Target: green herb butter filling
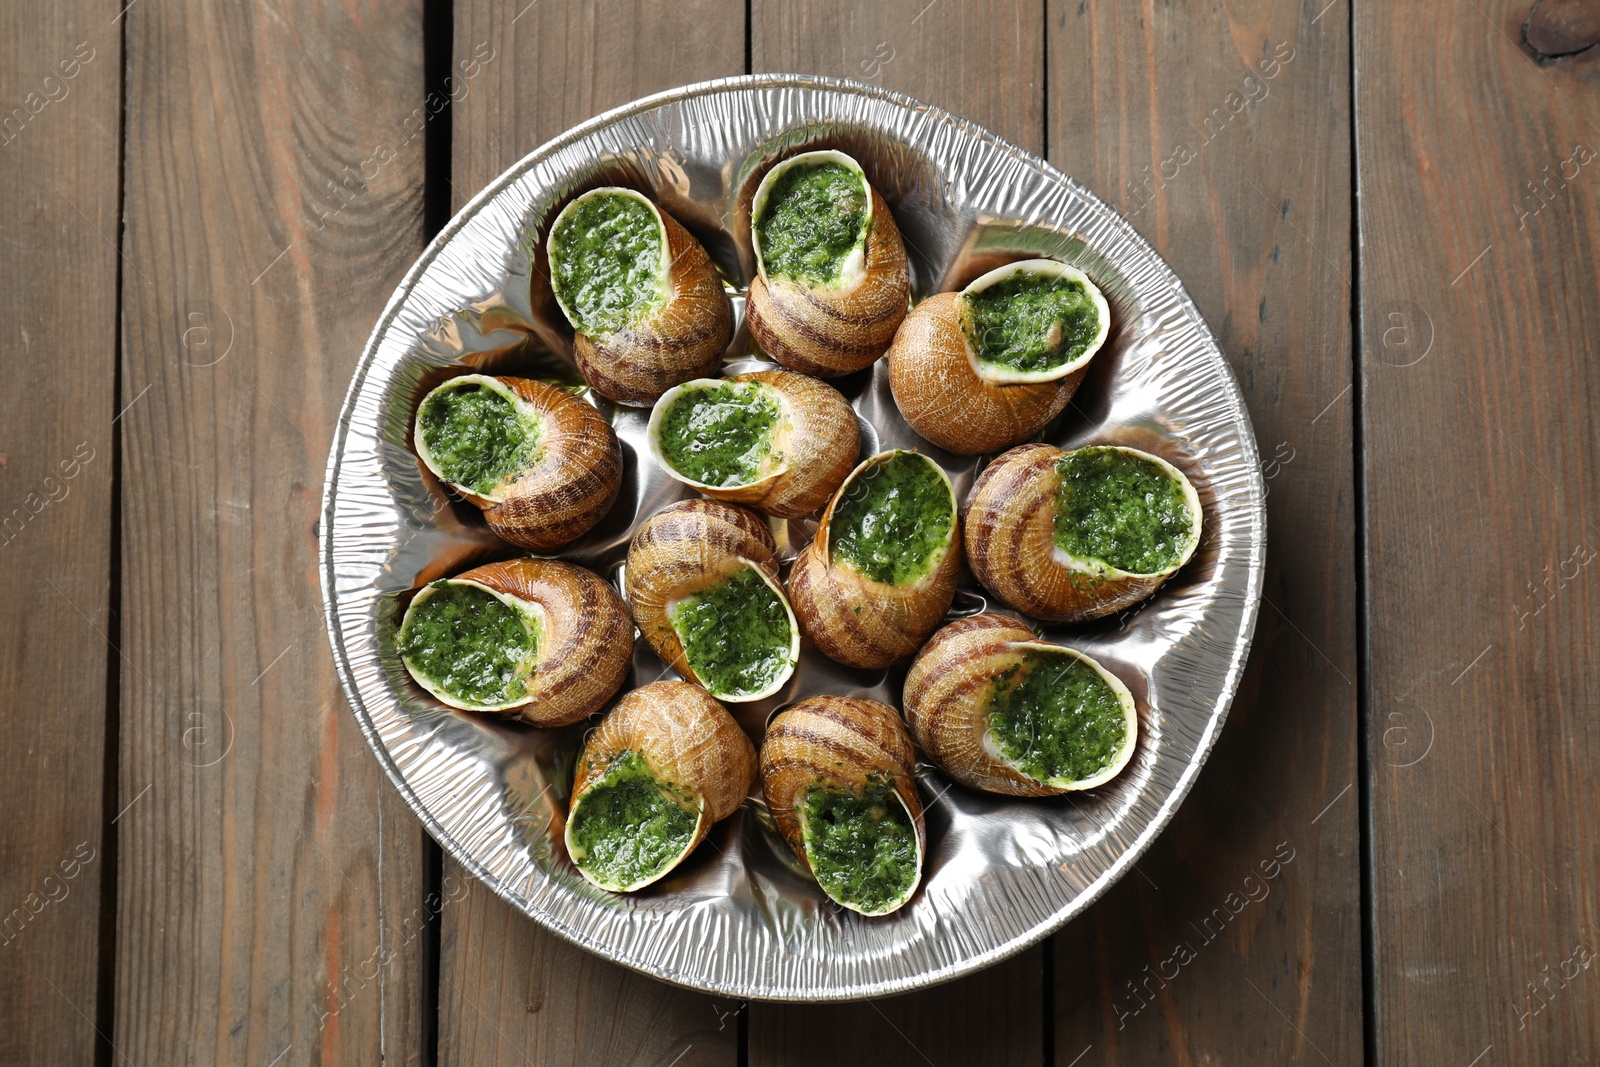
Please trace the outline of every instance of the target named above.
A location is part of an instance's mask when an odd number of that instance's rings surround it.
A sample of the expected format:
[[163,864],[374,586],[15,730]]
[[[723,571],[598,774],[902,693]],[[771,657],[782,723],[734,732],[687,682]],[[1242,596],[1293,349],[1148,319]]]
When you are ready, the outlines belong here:
[[560,215],[550,237],[552,284],[575,329],[590,336],[611,333],[642,318],[663,302],[663,236],[660,222],[651,206],[634,195],[603,191],[577,200]]
[[1127,742],[1127,723],[1124,707],[1117,693],[1095,669],[1070,654],[1035,650],[1025,653],[1020,663],[999,674],[991,685],[989,721],[990,736],[1000,755],[1027,776],[1039,782],[1061,783],[1085,781],[1101,773],[1117,759]]
[[676,472],[700,484],[715,487],[731,487],[749,484],[760,477],[764,461],[769,457],[781,413],[776,391],[764,384],[752,382],[704,387],[685,387],[672,401],[659,423],[659,445],[664,458]]
[[1065,453],[1055,466],[1059,480],[1055,503],[1054,539],[1057,546],[1073,557],[1099,560],[1127,573],[1145,574],[1164,572],[1179,563],[1194,539],[1194,518],[1183,486],[1162,464],[1110,447],[1089,447]]
[[873,581],[900,586],[912,584],[934,570],[942,561],[955,519],[955,505],[950,485],[930,460],[916,452],[899,452],[859,473],[850,483],[843,498],[834,508],[828,531],[830,560],[842,560]]
[[437,472],[448,482],[481,496],[492,496],[497,489],[537,462],[541,453],[541,421],[536,413],[499,388],[469,381],[463,384],[447,384],[427,394],[419,410],[416,430]]
[[829,161],[812,164],[797,164],[782,172],[772,183],[756,225],[762,261],[768,275],[788,278],[816,286],[830,286],[839,282],[841,269],[851,254],[862,243],[868,223],[869,199],[866,184],[858,172],[839,162]]
[[978,360],[1028,374],[1061,368],[1081,357],[1100,332],[1101,312],[1081,281],[1071,278],[1020,270],[1004,280],[963,295],[962,325]]
[[914,825],[888,777],[876,777],[860,791],[834,786],[813,785],[807,792],[804,809],[804,842],[807,858],[818,881],[831,898],[867,913],[879,913],[901,903],[916,883],[918,875],[917,846]]
[[568,830],[568,840],[574,850],[573,861],[607,887],[627,888],[652,879],[667,869],[692,842],[699,821],[694,799],[660,782],[638,752],[625,752],[614,760],[597,783],[584,792]]
[[792,669],[793,634],[791,617],[781,597],[754,566],[746,566],[730,577],[711,585],[683,599],[669,610],[670,622],[682,642],[688,664],[711,694],[728,699],[747,698],[766,692]]
[[534,615],[521,611],[479,585],[439,579],[419,594],[403,622],[398,638],[400,653],[407,666],[438,690],[468,705],[487,708],[503,706],[526,696],[540,639],[540,624]]

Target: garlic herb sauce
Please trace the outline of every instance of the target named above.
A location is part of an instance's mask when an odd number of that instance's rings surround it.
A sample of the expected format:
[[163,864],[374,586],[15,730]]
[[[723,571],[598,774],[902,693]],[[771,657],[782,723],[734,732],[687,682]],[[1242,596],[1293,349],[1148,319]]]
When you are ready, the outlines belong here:
[[781,413],[774,389],[761,383],[729,383],[714,387],[686,388],[664,413],[660,428],[660,444],[663,456],[675,471],[701,484],[716,487],[742,486],[756,480],[769,453]]
[[1057,546],[1074,557],[1096,559],[1129,573],[1148,574],[1164,571],[1181,559],[1193,535],[1194,520],[1182,486],[1166,469],[1149,460],[1111,447],[1090,447],[1067,452],[1057,461],[1058,486],[1055,503],[1054,539]]
[[541,634],[538,619],[513,607],[481,587],[469,583],[440,580],[428,585],[429,594],[412,608],[402,626],[397,643],[407,665],[445,691],[467,703],[486,707],[503,705],[525,696]]
[[650,205],[633,196],[620,193],[601,193],[578,202],[560,218],[552,236],[552,286],[574,317],[573,328],[590,336],[611,333],[639,320],[662,304],[665,297],[662,286],[663,252],[661,225]]
[[899,586],[912,584],[936,568],[943,557],[956,516],[951,490],[937,468],[925,457],[913,452],[900,452],[862,472],[850,483],[843,499],[835,506],[829,528],[829,557],[842,559],[871,580]]

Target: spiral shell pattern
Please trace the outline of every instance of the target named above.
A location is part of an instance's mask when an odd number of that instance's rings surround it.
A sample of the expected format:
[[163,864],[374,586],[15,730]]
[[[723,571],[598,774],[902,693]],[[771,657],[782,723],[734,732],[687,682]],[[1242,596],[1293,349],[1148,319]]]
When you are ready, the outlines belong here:
[[[1031,627],[1005,616],[987,613],[954,621],[938,631],[919,654],[908,672],[903,693],[906,722],[919,747],[934,763],[962,784],[989,792],[1032,797],[1055,795],[1099,786],[1119,773],[1132,757],[1137,727],[1135,705],[1125,686],[1088,657],[1061,646],[1044,644]],[[1129,739],[1118,758],[1093,778],[1067,786],[1048,784],[1028,777],[1000,757],[986,739],[990,728],[987,703],[991,683],[1002,673],[1017,666],[1027,652],[1045,650],[1073,655],[1093,667],[1118,695],[1128,720]]]
[[[630,406],[648,406],[672,386],[714,373],[732,337],[732,310],[719,274],[700,242],[657,205],[650,205],[664,225],[667,245],[667,296],[664,303],[646,316],[615,331],[593,336],[577,331],[574,338],[574,358],[586,381],[600,394],[617,403]],[[553,261],[557,254],[552,247],[549,252]]]
[[[662,455],[658,435],[661,415],[674,399],[672,391],[662,397],[652,415],[648,445],[663,471],[714,499],[748,505],[777,518],[799,518],[814,514],[829,498],[856,463],[860,445],[856,417],[848,402],[835,388],[815,378],[790,371],[768,370],[736,375],[730,382],[755,382],[771,387],[777,394],[782,415],[771,444],[773,455],[782,457],[764,477],[741,486],[722,487],[693,482],[678,473]],[[686,383],[681,388],[720,384],[709,379]]]
[[914,307],[897,333],[888,355],[890,387],[901,415],[917,433],[942,448],[959,454],[974,455],[998,451],[1021,442],[1041,431],[1065,408],[1087,371],[1086,365],[1055,381],[1026,384],[992,384],[976,373],[966,337],[961,327],[957,292],[935,295]]
[[[887,204],[870,184],[870,213],[862,273],[851,283],[841,288],[815,287],[795,279],[770,277],[758,253],[758,273],[748,289],[747,312],[751,333],[762,349],[783,365],[812,376],[833,377],[864,369],[885,353],[908,310],[909,270],[904,244]],[[780,170],[775,167],[761,183],[766,186]]]
[[[413,440],[420,460],[435,476],[480,509],[491,531],[508,542],[533,551],[545,552],[564,546],[590,530],[611,510],[621,484],[622,451],[612,428],[594,407],[556,384],[522,378],[466,375],[445,382],[427,395],[469,384],[496,385],[509,391],[539,415],[541,429],[538,459],[485,497],[448,480],[425,446],[420,425],[413,425]],[[418,405],[418,424],[426,398]]]
[[[1190,557],[1194,543],[1174,565],[1156,574],[1132,574],[1092,561],[1079,561],[1059,550],[1054,541],[1055,501],[1059,480],[1055,467],[1064,450],[1045,444],[1028,444],[1009,450],[988,466],[973,485],[963,509],[968,564],[982,585],[1009,606],[1041,620],[1056,622],[1087,621],[1115,613],[1148,597]],[[1191,483],[1174,469],[1185,488],[1191,510],[1199,523],[1200,505]],[[1159,458],[1131,449],[1126,450],[1160,463]]]
[[[776,716],[768,726],[760,751],[760,772],[767,808],[790,849],[809,866],[801,815],[809,789],[814,785],[862,790],[874,775],[887,775],[910,816],[917,838],[918,883],[926,848],[926,831],[922,804],[914,781],[915,753],[899,714],[891,707],[872,700],[835,695],[820,695],[801,700]],[[915,883],[905,897],[915,892]]]
[[692,682],[702,683],[685,655],[684,646],[669,617],[669,606],[678,600],[733,575],[747,565],[755,565],[776,586],[779,577],[776,543],[764,519],[747,509],[715,500],[696,499],[679,502],[662,509],[640,526],[630,546],[625,573],[625,594],[637,626],[654,651],[668,666]]
[[[700,800],[700,814],[693,839],[676,859],[648,881],[665,876],[705,838],[714,824],[735,812],[749,793],[756,774],[756,748],[726,709],[699,687],[678,681],[657,681],[630,692],[610,711],[588,738],[577,761],[567,828],[567,847],[572,853],[571,820],[590,789],[603,779],[612,762],[628,752],[639,753],[658,781]],[[642,882],[626,888],[635,890],[650,882]]]
[[847,564],[832,561],[829,548],[829,535],[834,513],[855,479],[870,466],[897,453],[887,451],[862,462],[835,494],[823,516],[815,538],[794,561],[787,587],[790,601],[805,637],[836,662],[864,669],[880,669],[908,659],[942,620],[952,601],[960,570],[962,537],[959,520],[952,522],[949,544],[939,563],[913,585],[897,586],[873,580]]
[[[453,580],[473,582],[536,608],[542,624],[534,668],[525,696],[502,710],[538,727],[564,726],[596,713],[622,687],[632,662],[633,628],[626,606],[611,585],[589,571],[569,563],[543,559],[518,559],[480,566],[457,575]],[[418,681],[451,707],[465,707],[418,677]]]

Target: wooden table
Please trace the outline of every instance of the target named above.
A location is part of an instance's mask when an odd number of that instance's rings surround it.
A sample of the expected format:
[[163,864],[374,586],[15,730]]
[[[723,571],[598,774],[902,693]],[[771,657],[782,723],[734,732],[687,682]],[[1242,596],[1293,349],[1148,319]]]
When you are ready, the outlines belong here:
[[[1600,386],[1600,51],[1595,0],[1224,0],[1214,4],[1144,0],[749,0],[508,0],[60,0],[0,5],[0,223],[5,388],[0,389],[0,685],[8,730],[0,771],[0,1062],[40,1064],[846,1064],[1562,1064],[1600,1061],[1600,931],[1594,873],[1600,848],[1600,533],[1594,515]],[[1265,603],[1240,697],[1194,793],[1133,875],[1056,936],[991,970],[922,994],[842,1006],[750,1005],[684,992],[583,954],[521,917],[438,853],[382,774],[341,698],[323,631],[314,539],[325,459],[350,372],[378,312],[430,235],[477,190],[541,141],[603,110],[662,88],[745,71],[812,71],[871,81],[948,108],[1049,159],[1125,211],[1183,278],[1236,370],[1265,456],[1271,536]]]

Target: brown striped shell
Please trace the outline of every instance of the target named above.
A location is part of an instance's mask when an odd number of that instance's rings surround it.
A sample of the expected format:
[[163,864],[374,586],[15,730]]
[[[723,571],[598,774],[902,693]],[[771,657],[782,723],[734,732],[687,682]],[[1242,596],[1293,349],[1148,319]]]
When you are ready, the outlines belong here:
[[941,561],[919,580],[909,586],[894,586],[863,575],[848,563],[831,559],[829,537],[834,512],[856,479],[866,470],[904,450],[891,450],[864,460],[840,486],[823,515],[814,539],[795,560],[788,582],[789,597],[803,634],[832,660],[857,668],[878,669],[908,659],[942,620],[952,601],[960,570],[962,537],[959,516],[952,523],[949,544]]
[[872,364],[886,351],[908,309],[909,272],[904,244],[887,204],[861,175],[870,193],[867,231],[861,266],[838,288],[817,287],[794,279],[768,276],[754,225],[774,180],[791,166],[821,159],[843,163],[859,173],[857,161],[842,153],[827,151],[804,153],[775,165],[761,181],[752,204],[752,238],[759,270],[748,291],[747,312],[751,334],[764,351],[786,366],[809,375],[832,377],[854,372]]
[[[804,842],[803,811],[808,790],[815,784],[861,790],[873,775],[887,775],[911,819],[917,838],[918,876],[904,898],[876,914],[884,914],[899,907],[917,891],[926,849],[926,831],[922,804],[914,781],[915,753],[899,714],[891,707],[873,700],[834,695],[820,695],[801,700],[776,716],[768,726],[760,751],[760,771],[767,808],[789,847],[811,869]],[[845,900],[837,903],[860,911]]]
[[[1136,705],[1125,685],[1091,658],[1064,646],[1042,642],[1030,627],[1009,617],[988,613],[957,620],[937,631],[908,670],[903,697],[907,723],[921,750],[950,776],[965,785],[990,792],[1022,796],[1046,796],[1093,788],[1115,777],[1132,758],[1137,735]],[[1003,758],[988,739],[990,682],[1005,671],[1014,669],[1026,653],[1042,651],[1070,656],[1092,667],[1117,695],[1127,718],[1127,740],[1118,758],[1094,777],[1067,785],[1042,782],[1027,776]]]
[[[533,672],[525,696],[510,704],[494,708],[475,708],[439,691],[428,679],[406,666],[418,683],[449,706],[469,710],[490,710],[510,713],[537,727],[557,727],[578,721],[601,709],[623,685],[632,661],[633,628],[626,606],[611,585],[587,570],[565,562],[542,559],[518,559],[479,566],[446,581],[473,583],[531,608],[542,623]],[[426,586],[407,608],[406,620],[427,592]]]
[[[733,330],[731,306],[716,268],[700,243],[671,216],[634,190],[608,186],[585,193],[563,209],[563,214],[586,197],[618,193],[634,196],[647,203],[662,223],[664,233],[667,298],[662,305],[638,321],[608,333],[592,336],[577,330],[574,339],[574,358],[586,381],[603,396],[625,406],[648,406],[670,387],[714,372],[729,344]],[[553,265],[558,259],[552,240],[546,246]],[[572,310],[561,304],[570,323],[574,320]],[[560,215],[550,229],[554,235]]]
[[855,464],[859,451],[859,432],[854,412],[838,390],[812,377],[789,371],[770,370],[740,374],[727,381],[760,383],[775,390],[783,416],[773,436],[769,458],[758,480],[737,487],[708,486],[678,473],[664,457],[659,439],[661,418],[683,389],[721,385],[720,380],[700,379],[675,387],[659,399],[652,413],[647,438],[650,452],[665,473],[713,498],[751,506],[778,518],[799,518],[814,514],[828,499]]
[[[686,658],[683,644],[670,622],[669,609],[680,599],[751,566],[759,570],[793,616],[778,580],[777,545],[764,519],[747,509],[715,500],[695,499],[676,503],[659,511],[639,527],[629,548],[625,572],[625,594],[636,624],[650,646],[667,665],[692,683],[703,684]],[[794,625],[789,669],[763,693],[726,697],[730,702],[755,700],[770,695],[788,681],[799,655],[799,627]]]
[[434,475],[481,510],[490,529],[498,536],[521,547],[542,553],[568,544],[593,528],[611,509],[621,484],[622,454],[614,430],[591,404],[557,385],[529,379],[471,374],[451,379],[430,392],[418,406],[418,421],[429,396],[468,385],[505,390],[540,416],[540,455],[532,465],[485,497],[447,480],[427,449],[419,424],[413,426],[413,440],[420,459]]
[[1073,558],[1054,544],[1055,501],[1059,480],[1055,466],[1065,452],[1049,444],[1027,444],[1010,450],[991,463],[973,485],[963,509],[968,564],[986,589],[1011,607],[1045,621],[1076,622],[1105,617],[1145,599],[1188,560],[1198,543],[1202,516],[1199,498],[1186,476],[1162,459],[1139,450],[1117,446],[1123,451],[1158,463],[1182,484],[1194,521],[1194,532],[1186,551],[1173,566],[1155,574],[1127,573],[1098,560]]
[[[693,839],[674,861],[652,878],[626,887],[600,886],[630,892],[669,874],[707,835],[714,824],[735,812],[749,793],[756,773],[755,747],[726,709],[699,687],[678,681],[657,681],[630,692],[610,711],[588,738],[577,761],[568,818],[566,842],[570,856],[576,853],[569,833],[575,816],[587,792],[602,779],[614,760],[628,752],[638,753],[660,783],[698,799],[699,819]],[[601,885],[579,866],[586,879]]]

